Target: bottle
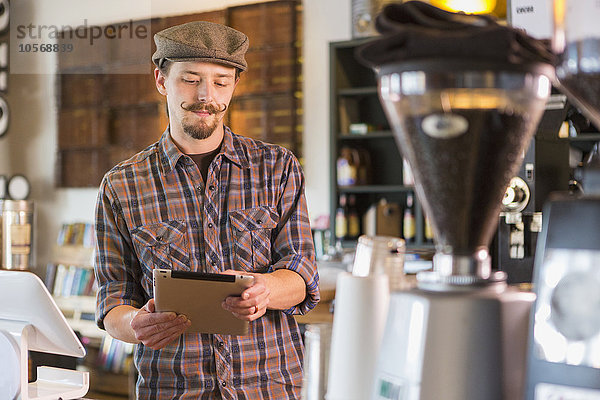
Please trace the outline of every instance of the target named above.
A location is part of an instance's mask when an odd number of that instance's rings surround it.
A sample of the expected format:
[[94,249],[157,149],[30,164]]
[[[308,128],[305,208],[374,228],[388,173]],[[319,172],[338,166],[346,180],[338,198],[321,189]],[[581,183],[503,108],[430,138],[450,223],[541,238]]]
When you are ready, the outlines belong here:
[[360,221],[357,209],[356,208],[356,195],[349,195],[348,202],[348,207],[347,222],[348,230],[347,235],[348,239],[357,239],[360,235]]
[[336,161],[337,177],[337,184],[340,186],[347,186],[356,185],[358,182],[358,171],[359,167],[358,163],[359,161],[357,151],[349,147],[341,147],[340,154]]
[[358,161],[357,184],[362,185],[368,185],[371,181],[371,160],[370,153],[365,148],[357,149]]
[[336,210],[335,221],[335,234],[336,240],[340,241],[346,239],[348,235],[348,224],[347,203],[347,199],[345,194],[341,194],[339,200],[338,206]]
[[425,243],[432,244],[434,240],[433,241],[434,237],[433,232],[429,218],[426,215],[424,218],[424,235]]
[[415,243],[416,230],[416,226],[414,212],[414,200],[413,195],[409,193],[406,198],[406,206],[404,211],[403,222],[403,233],[404,239],[407,244]]

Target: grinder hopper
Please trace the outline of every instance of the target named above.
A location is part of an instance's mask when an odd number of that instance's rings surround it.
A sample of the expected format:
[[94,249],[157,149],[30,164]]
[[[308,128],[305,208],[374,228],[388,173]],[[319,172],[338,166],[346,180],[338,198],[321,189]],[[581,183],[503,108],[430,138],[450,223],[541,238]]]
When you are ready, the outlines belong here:
[[525,151],[541,117],[550,88],[549,80],[540,69],[464,61],[446,63],[424,61],[417,63],[384,65],[379,72],[380,97],[400,149],[410,165],[415,178],[415,189],[426,213],[429,217],[436,237],[436,253],[433,273],[422,273],[418,276],[420,285],[434,290],[483,284],[504,279],[504,272],[491,273],[488,246],[494,234],[506,187],[519,168]]

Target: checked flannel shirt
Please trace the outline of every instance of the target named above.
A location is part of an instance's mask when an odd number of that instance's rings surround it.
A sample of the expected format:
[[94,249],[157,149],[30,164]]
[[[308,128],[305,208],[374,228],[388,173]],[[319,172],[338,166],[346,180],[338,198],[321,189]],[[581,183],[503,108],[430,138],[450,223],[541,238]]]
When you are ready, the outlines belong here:
[[297,159],[285,148],[233,134],[226,126],[221,150],[210,165],[206,185],[194,161],[181,152],[173,142],[167,129],[159,141],[108,171],[101,184],[96,209],[96,274],[99,284],[97,322],[102,329],[105,315],[117,305],[143,306],[153,296],[152,268],[207,272],[219,272],[229,269],[265,273],[284,268],[297,272],[306,282],[306,299],[301,303],[285,311],[268,310],[264,316],[250,323],[250,335],[236,336],[212,334],[185,334],[161,350],[153,350],[139,343],[136,347],[134,361],[139,373],[137,392],[140,399],[300,399],[303,353],[302,337],[293,314],[305,314],[319,301],[318,276],[304,193],[304,178]]

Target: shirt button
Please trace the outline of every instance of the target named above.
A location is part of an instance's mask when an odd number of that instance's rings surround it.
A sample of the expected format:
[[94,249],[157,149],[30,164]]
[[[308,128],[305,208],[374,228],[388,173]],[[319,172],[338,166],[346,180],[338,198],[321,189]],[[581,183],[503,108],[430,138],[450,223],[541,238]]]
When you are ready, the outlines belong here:
[[262,224],[262,220],[259,219],[255,222],[259,225]]
[[202,186],[198,185],[197,187],[196,185],[196,190],[198,191],[202,191]]
[[214,189],[215,191],[215,186],[214,185],[210,185],[209,188],[209,190],[213,191]]
[[227,385],[226,381],[222,381],[221,384],[223,387],[226,387]]
[[218,347],[221,348],[225,345],[224,344],[223,342],[218,342]]
[[213,224],[212,223],[208,223],[207,227],[208,225],[208,228],[212,229],[213,228]]

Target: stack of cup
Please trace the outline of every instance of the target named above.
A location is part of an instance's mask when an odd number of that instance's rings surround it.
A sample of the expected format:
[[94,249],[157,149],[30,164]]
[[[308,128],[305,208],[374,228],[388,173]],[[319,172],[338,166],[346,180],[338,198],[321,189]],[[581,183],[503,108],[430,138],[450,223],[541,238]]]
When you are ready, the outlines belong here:
[[403,265],[405,245],[401,238],[360,236],[358,243],[352,273],[339,273],[336,288],[334,320],[332,330],[328,380],[326,400],[364,400],[370,397],[374,380],[375,367],[386,321],[390,292],[390,275],[395,282],[397,275],[403,276]]

